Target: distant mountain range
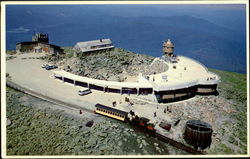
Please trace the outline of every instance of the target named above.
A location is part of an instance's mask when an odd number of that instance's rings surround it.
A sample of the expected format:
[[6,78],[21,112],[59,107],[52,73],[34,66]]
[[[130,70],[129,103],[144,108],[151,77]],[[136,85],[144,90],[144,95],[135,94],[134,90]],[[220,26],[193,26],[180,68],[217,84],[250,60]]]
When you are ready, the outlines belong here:
[[50,5],[44,13],[34,7],[32,8],[27,7],[21,8],[7,8],[7,29],[7,49],[14,49],[17,42],[25,41],[29,41],[34,31],[41,31],[49,33],[51,43],[61,46],[73,46],[76,42],[81,41],[92,40],[104,38],[111,38],[116,47],[120,47],[135,52],[156,56],[162,56],[162,42],[170,38],[175,45],[175,53],[197,59],[208,67],[224,70],[242,73],[246,73],[246,40],[244,32],[245,26],[240,27],[239,30],[232,28],[216,24],[202,18],[197,18],[187,15],[170,16],[154,15],[126,16],[116,15],[107,11],[106,15],[102,10],[88,8],[75,10],[71,8],[65,12],[61,12],[60,7],[54,11]]

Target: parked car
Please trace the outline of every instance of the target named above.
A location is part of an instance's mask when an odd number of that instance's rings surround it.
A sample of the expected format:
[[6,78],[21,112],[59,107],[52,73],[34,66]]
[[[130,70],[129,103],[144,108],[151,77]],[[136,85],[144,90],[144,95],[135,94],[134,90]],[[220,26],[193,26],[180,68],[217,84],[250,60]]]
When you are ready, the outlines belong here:
[[44,68],[47,70],[51,70],[52,69],[59,68],[55,65],[48,65]]
[[44,68],[49,65],[47,64],[42,64],[41,67]]
[[88,88],[82,88],[84,89],[80,89],[78,92],[78,95],[82,96],[85,95],[92,93],[92,91]]

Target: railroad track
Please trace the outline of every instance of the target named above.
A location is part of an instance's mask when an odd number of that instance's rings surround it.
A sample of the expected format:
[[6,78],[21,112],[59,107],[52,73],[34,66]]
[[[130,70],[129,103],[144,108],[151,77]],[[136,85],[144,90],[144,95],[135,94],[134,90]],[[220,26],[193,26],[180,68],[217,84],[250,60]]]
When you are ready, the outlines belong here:
[[176,147],[180,149],[190,153],[200,155],[198,154],[202,155],[205,155],[205,153],[194,149],[188,146],[174,140],[160,134],[156,133],[155,134],[155,135],[158,139],[168,143],[171,144],[171,145]]

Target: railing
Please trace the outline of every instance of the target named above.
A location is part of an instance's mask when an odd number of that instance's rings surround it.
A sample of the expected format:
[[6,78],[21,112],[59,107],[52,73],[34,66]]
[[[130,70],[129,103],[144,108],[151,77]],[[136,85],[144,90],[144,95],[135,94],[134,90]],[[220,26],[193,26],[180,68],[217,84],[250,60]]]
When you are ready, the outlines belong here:
[[199,84],[211,84],[209,85],[213,84],[216,84],[220,82],[220,80],[218,79],[214,79],[216,80],[199,80]]
[[213,74],[217,79],[215,80],[218,80],[219,83],[221,78],[220,77],[220,76],[212,72],[208,71],[208,73]]
[[[161,86],[162,89],[167,90],[165,89],[169,90],[173,90],[185,88],[197,85],[198,84],[198,80],[194,80],[196,81],[181,83],[182,84],[171,85],[173,86],[169,85],[171,86],[165,85],[167,86]],[[159,90],[159,87],[158,88]]]

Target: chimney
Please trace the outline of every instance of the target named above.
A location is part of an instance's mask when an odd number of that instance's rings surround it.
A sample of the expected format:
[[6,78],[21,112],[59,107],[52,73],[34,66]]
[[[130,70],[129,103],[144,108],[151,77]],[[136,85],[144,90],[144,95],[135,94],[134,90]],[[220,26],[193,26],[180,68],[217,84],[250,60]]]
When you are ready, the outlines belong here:
[[102,39],[100,39],[100,42],[102,42]]

